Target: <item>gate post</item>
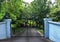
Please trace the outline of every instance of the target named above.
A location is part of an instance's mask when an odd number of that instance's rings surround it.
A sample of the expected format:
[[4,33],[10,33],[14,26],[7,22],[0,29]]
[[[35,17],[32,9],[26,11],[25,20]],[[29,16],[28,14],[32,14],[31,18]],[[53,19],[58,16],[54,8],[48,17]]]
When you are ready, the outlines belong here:
[[44,37],[49,39],[49,25],[48,21],[52,21],[52,19],[50,18],[44,18]]
[[5,19],[6,25],[6,31],[7,29],[6,34],[7,34],[7,38],[11,38],[11,19]]

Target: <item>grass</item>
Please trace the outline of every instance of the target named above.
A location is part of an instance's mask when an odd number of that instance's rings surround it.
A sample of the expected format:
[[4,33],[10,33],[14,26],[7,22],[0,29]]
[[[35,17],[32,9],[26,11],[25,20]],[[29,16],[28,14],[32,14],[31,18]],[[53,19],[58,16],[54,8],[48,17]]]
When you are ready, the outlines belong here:
[[39,30],[43,35],[43,29]]
[[35,28],[36,29],[43,34],[44,33],[43,29],[39,29]]

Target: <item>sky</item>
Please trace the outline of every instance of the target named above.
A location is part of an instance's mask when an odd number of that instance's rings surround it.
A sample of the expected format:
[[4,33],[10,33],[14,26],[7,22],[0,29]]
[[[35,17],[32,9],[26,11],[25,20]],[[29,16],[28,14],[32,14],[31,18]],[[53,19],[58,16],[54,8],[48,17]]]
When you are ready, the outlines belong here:
[[23,0],[25,2],[30,3],[35,0]]
[[[30,3],[35,0],[23,0],[25,2]],[[51,0],[53,4],[55,1],[55,0]]]
[[53,4],[55,1],[55,0],[51,0]]

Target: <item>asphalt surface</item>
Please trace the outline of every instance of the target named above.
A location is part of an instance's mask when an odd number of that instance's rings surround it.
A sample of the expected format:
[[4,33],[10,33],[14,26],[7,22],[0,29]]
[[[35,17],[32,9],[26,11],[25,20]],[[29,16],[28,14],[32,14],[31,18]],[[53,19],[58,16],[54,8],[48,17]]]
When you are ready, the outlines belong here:
[[45,39],[46,38],[41,37],[41,36],[35,29],[31,28],[27,29],[29,30],[26,29],[21,35],[20,33],[15,36],[17,37],[12,37],[11,39],[1,40],[0,41],[1,42],[50,42]]

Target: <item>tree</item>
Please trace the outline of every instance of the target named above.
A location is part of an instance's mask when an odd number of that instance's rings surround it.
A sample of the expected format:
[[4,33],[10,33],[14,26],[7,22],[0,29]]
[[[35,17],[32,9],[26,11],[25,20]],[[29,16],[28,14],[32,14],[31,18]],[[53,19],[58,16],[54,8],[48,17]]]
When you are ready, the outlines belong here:
[[46,17],[46,14],[49,13],[49,9],[47,3],[48,5],[47,0],[35,0],[30,4],[30,8],[31,12],[30,10],[31,13],[29,14],[32,14],[31,18],[33,16],[34,21],[36,21],[36,23],[40,25],[43,24],[43,18]]
[[58,0],[56,0],[55,4],[57,5],[51,7],[53,8],[50,8],[50,14],[54,21],[60,21],[59,18],[60,20],[60,1]]

